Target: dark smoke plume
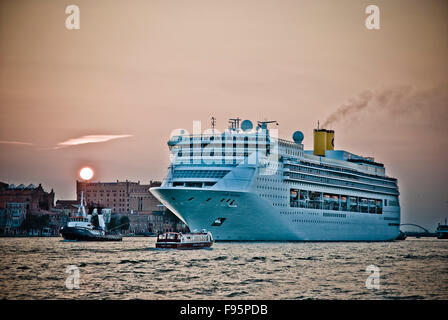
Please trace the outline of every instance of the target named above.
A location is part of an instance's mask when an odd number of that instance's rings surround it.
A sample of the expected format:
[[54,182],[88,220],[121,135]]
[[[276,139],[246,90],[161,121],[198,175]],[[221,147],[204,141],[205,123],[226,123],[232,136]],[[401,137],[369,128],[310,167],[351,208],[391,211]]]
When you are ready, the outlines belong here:
[[343,120],[348,117],[363,110],[387,112],[394,114],[400,114],[402,113],[411,114],[416,111],[424,111],[433,114],[442,112],[444,119],[448,113],[448,103],[447,84],[430,89],[422,90],[417,90],[410,86],[401,86],[379,91],[372,91],[368,90],[363,92],[356,97],[351,99],[342,105],[326,119],[323,125],[324,128],[336,122]]

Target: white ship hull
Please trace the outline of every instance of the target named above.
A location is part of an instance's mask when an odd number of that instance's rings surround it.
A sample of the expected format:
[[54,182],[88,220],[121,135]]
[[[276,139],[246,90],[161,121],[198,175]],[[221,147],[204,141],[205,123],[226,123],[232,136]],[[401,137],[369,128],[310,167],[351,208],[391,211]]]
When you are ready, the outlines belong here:
[[217,241],[392,241],[399,235],[400,215],[399,195],[397,179],[386,176],[384,165],[373,160],[341,150],[334,150],[334,131],[315,130],[316,152],[304,151],[302,142],[303,134],[298,131],[293,134],[294,142],[278,138],[267,129],[267,122],[259,122],[259,127],[251,132],[252,124],[247,122],[239,129],[239,119],[231,119],[232,126],[225,133],[185,134],[171,137],[168,145],[172,154],[172,162],[161,187],[152,188],[151,192],[192,230],[209,229]]
[[[189,226],[190,230],[196,230],[206,229],[211,231],[216,241],[392,241],[399,235],[399,226],[391,227],[384,217],[387,213],[379,215],[366,213],[296,208],[289,208],[285,211],[273,207],[271,203],[252,192],[238,192],[214,190],[203,190],[190,188],[167,188],[160,187],[151,189],[152,193],[167,207]],[[323,213],[343,213],[344,217],[325,217]],[[237,199],[237,206],[230,206],[227,201],[220,202],[224,199]],[[214,221],[219,218],[226,218],[220,226],[213,226]],[[290,212],[283,215],[282,212]]]

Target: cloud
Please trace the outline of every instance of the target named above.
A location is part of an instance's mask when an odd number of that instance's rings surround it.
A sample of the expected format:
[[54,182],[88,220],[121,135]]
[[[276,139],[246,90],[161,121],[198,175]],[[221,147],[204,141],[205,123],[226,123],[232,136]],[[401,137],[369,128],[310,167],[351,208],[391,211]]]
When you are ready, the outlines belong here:
[[12,141],[4,141],[0,140],[0,144],[4,144],[17,145],[33,145],[33,144],[28,142]]
[[106,142],[112,140],[130,137],[132,137],[132,135],[126,134],[123,135],[88,135],[77,138],[70,139],[62,142],[58,143],[56,148],[55,149],[63,148],[64,147],[75,146],[84,144],[95,143],[99,143]]

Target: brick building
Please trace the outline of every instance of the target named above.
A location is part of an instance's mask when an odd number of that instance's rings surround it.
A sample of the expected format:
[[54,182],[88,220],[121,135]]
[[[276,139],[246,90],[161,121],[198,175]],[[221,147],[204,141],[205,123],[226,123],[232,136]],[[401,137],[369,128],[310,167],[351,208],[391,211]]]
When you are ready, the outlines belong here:
[[61,212],[68,216],[73,216],[77,213],[79,204],[79,202],[75,200],[57,200],[54,208],[53,211]]
[[40,183],[38,187],[31,184],[27,186],[23,185],[16,186],[12,184],[0,183],[0,234],[15,235],[24,231],[20,229],[24,220],[30,215],[40,216],[52,214],[51,211],[54,205],[54,199],[55,195],[53,190],[46,192]]
[[158,211],[154,211],[150,213],[145,212],[141,213],[136,213],[128,215],[129,219],[129,223],[130,227],[127,231],[128,234],[134,234],[136,235],[148,233],[160,233],[173,231],[182,232],[188,232],[189,230],[187,226],[173,214],[167,210],[160,210]]
[[187,226],[173,214],[165,209],[157,199],[150,193],[149,188],[162,185],[157,181],[152,181],[148,184],[140,184],[140,182],[122,181],[114,182],[91,182],[77,181],[76,186],[78,203],[79,203],[82,190],[87,205],[98,205],[104,208],[109,208],[113,216],[127,216],[129,219],[129,228],[124,234],[136,234],[157,233],[169,231],[187,231]]
[[82,190],[84,193],[84,198],[87,204],[97,204],[103,207],[110,208],[113,214],[132,214],[137,212],[141,213],[145,212],[149,213],[158,210],[159,201],[149,192],[149,188],[157,186],[160,186],[160,182],[152,181],[148,184],[140,184],[140,182],[135,182],[125,181],[121,182],[117,180],[117,182],[90,182],[76,181],[77,200],[79,204]]

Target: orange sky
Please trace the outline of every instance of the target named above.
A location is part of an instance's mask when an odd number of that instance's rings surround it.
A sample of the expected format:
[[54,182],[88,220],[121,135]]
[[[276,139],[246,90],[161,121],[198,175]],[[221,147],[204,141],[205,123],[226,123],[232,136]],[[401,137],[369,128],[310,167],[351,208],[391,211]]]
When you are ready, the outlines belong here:
[[[408,87],[403,96],[372,106],[334,122],[336,148],[374,157],[385,164],[387,173],[399,179],[403,221],[432,228],[448,214],[447,122],[448,118],[448,1],[396,1],[202,0],[116,1],[0,0],[0,181],[17,184],[42,183],[46,189],[54,188],[58,199],[75,198],[75,182],[77,171],[83,164],[97,169],[95,179],[100,181],[162,179],[170,160],[166,142],[172,129],[183,128],[192,131],[192,120],[201,120],[208,126],[211,116],[217,117],[217,127],[222,131],[231,117],[255,120],[278,120],[280,136],[288,139],[296,129],[304,132],[306,149],[312,148],[312,129],[340,107],[368,92],[380,98]],[[364,23],[366,6],[374,3],[381,9],[381,30],[366,30]],[[81,12],[81,29],[70,31],[65,28],[65,7],[77,3]],[[102,143],[72,144],[73,140],[86,136],[102,136]]]

